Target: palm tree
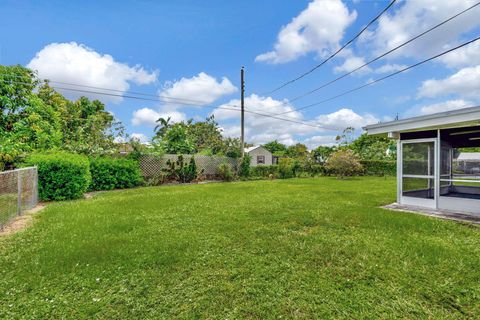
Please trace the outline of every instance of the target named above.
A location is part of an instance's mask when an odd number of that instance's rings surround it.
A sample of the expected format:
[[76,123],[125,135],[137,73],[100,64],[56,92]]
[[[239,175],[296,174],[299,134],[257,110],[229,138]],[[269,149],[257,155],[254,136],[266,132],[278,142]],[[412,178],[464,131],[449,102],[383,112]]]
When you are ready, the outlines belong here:
[[169,116],[167,119],[160,117],[162,118],[157,119],[156,122],[157,124],[154,129],[156,139],[157,138],[163,138],[166,133],[171,126],[170,120],[172,119]]

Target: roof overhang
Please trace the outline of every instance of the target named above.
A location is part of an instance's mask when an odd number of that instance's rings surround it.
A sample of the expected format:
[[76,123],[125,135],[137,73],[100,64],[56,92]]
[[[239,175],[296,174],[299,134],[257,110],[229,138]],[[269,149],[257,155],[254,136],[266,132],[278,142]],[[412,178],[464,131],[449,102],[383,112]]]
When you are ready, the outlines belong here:
[[440,129],[448,128],[463,127],[476,126],[480,125],[480,106],[476,106],[455,110],[449,111],[428,115],[415,117],[399,120],[369,125],[363,128],[365,129],[369,135],[385,135],[394,136],[394,133],[410,132],[417,131]]

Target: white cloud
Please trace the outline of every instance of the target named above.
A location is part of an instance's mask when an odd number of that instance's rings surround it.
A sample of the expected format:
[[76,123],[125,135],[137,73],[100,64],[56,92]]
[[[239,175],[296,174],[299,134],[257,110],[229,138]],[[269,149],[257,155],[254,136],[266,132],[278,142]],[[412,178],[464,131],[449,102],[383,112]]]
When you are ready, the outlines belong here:
[[433,98],[435,97],[453,94],[458,95],[461,97],[465,97],[480,98],[480,92],[479,88],[480,78],[480,64],[479,66],[466,68],[460,70],[454,74],[444,79],[436,80],[438,79],[431,79],[423,82],[419,90],[418,97],[428,97]]
[[439,58],[441,61],[449,67],[459,67],[480,65],[480,42],[477,41],[459,49],[451,52]]
[[[365,60],[363,57],[353,56],[353,55],[348,57],[344,60],[343,64],[334,68],[334,72],[338,73],[349,72],[365,64]],[[370,67],[366,66],[365,66],[356,73],[357,74],[364,74],[372,71]]]
[[[296,142],[294,135],[304,136],[313,133],[323,131],[319,128],[285,121],[269,117],[266,117],[251,113],[245,111],[245,126],[246,140],[251,143],[260,144],[268,142],[275,139],[286,144],[291,144]],[[240,117],[239,106],[241,101],[234,99],[227,103],[221,105],[213,111],[216,120],[220,122],[224,130],[223,134],[226,136],[238,137],[240,133],[239,121]],[[245,108],[251,111],[264,114],[272,113],[277,114],[294,110],[293,107],[287,100],[282,101],[276,100],[270,97],[263,97],[253,94],[245,98]],[[288,118],[294,121],[304,122],[303,115],[299,112],[292,112],[288,114],[277,116],[280,118]],[[226,110],[221,108],[233,109],[235,110]]]
[[311,150],[316,148],[319,146],[332,146],[336,145],[336,135],[317,135],[306,139],[302,142]]
[[[372,51],[376,54],[382,53],[400,44],[457,13],[473,5],[476,1],[472,0],[455,1],[449,0],[417,0],[413,1],[407,1],[398,4],[394,7],[400,8],[391,13],[384,14],[379,20],[378,26],[374,31],[365,33],[362,37],[362,43],[373,43],[374,50]],[[418,58],[426,57],[444,50],[447,45],[456,41],[462,35],[480,25],[480,21],[478,18],[479,8],[475,8],[464,14],[460,17],[451,21],[446,25],[414,42],[391,54],[391,57],[397,57],[402,56]]]
[[[191,78],[182,78],[178,81],[167,83],[163,91],[158,94],[163,98],[166,97],[180,99],[186,99],[185,103],[193,103],[193,100],[202,102],[198,105],[210,104],[223,96],[237,91],[237,88],[225,77],[219,82],[213,77],[201,71],[198,75]],[[144,108],[134,111],[133,116],[131,121],[133,125],[140,125],[155,126],[157,119],[161,117],[166,118],[170,117],[172,122],[187,121],[186,114],[179,110],[190,105],[181,104],[181,102],[175,101],[175,103],[171,103],[160,105],[157,110],[149,108]]]
[[131,120],[132,124],[137,126],[142,125],[150,126],[152,127],[156,125],[156,121],[160,118],[166,118],[170,117],[172,122],[178,122],[185,121],[186,117],[184,113],[174,110],[166,110],[162,109],[158,111],[148,108],[143,108],[133,112],[133,116]]
[[454,100],[450,100],[442,102],[413,108],[407,111],[406,116],[425,115],[430,114],[447,111],[455,110],[469,107],[474,106],[473,102],[461,99]]
[[201,102],[203,105],[212,103],[222,97],[233,93],[238,90],[225,76],[219,81],[213,77],[203,72],[190,78],[182,78],[178,81],[172,82],[168,82],[165,87],[160,93],[161,98],[166,97],[170,98],[191,100],[197,102]]
[[316,122],[330,128],[335,128],[339,130],[342,130],[348,127],[352,127],[359,131],[363,126],[371,124],[378,123],[379,119],[374,116],[370,114],[366,114],[362,115],[358,114],[351,109],[343,108],[330,114],[320,115],[316,117]]
[[310,52],[315,52],[320,56],[324,56],[339,46],[339,41],[343,38],[346,28],[354,22],[357,16],[356,11],[349,12],[348,7],[339,0],[313,0],[308,7],[297,16],[288,24],[282,28],[277,37],[277,40],[274,46],[274,50],[257,56],[255,61],[261,61],[273,63],[284,63],[292,61]]
[[[314,126],[309,126],[245,112],[245,123],[246,141],[256,144],[262,144],[274,140],[290,145],[303,140],[312,146],[316,143],[320,144],[319,138],[313,138],[312,135],[319,136],[320,133],[328,131],[329,132],[340,132],[347,127],[352,126],[358,129],[365,125],[378,122],[378,119],[369,114],[361,115],[357,114],[353,110],[344,108],[332,113],[318,116],[316,119],[308,121],[304,119],[303,114],[295,111],[278,117],[291,119],[300,122],[306,122]],[[217,121],[219,121],[224,131],[225,136],[239,137],[240,133],[239,120],[240,115],[238,106],[241,103],[237,100],[234,100],[222,105],[213,112]],[[253,94],[245,98],[245,103],[246,109],[263,114],[271,113],[276,114],[292,111],[293,107],[288,100],[279,101],[269,97],[263,97]],[[323,144],[332,143],[331,139],[324,138]],[[221,108],[235,109],[233,110],[226,110]]]
[[[27,67],[38,71],[39,77],[56,81],[106,88],[110,89],[119,90],[118,94],[121,94],[129,89],[131,81],[139,85],[151,84],[157,80],[157,72],[149,72],[139,65],[132,66],[115,61],[111,55],[98,53],[85,45],[74,42],[69,43],[51,43],[38,52],[34,58],[28,63]],[[67,96],[74,98],[84,95],[104,101],[120,102],[123,98],[70,91],[58,89]],[[92,89],[85,88],[85,90],[96,91],[101,91]],[[60,85],[63,87],[70,87],[67,85]]]
[[148,142],[149,139],[145,134],[141,133],[132,133],[130,136],[132,140],[139,141],[137,142],[143,143]]
[[385,64],[380,67],[375,69],[374,72],[377,73],[381,74],[386,73],[392,73],[403,69],[407,67],[407,65],[393,64]]

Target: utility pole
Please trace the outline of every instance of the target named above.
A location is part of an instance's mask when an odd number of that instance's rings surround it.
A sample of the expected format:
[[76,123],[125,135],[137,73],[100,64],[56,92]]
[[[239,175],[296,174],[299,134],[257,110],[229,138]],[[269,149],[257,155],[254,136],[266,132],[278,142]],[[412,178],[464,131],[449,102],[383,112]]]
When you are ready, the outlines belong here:
[[241,72],[241,156],[243,159],[244,155],[244,96],[245,92],[244,73],[244,68],[242,65]]

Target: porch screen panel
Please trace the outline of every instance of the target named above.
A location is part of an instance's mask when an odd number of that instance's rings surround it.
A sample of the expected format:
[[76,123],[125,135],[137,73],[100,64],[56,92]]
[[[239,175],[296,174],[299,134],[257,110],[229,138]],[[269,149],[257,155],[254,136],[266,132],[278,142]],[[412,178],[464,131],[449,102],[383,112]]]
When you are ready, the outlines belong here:
[[480,153],[477,148],[450,148],[450,150],[442,148],[441,153],[441,158],[447,160],[448,159],[450,163],[450,177],[445,172],[441,172],[440,182],[442,187],[440,192],[441,196],[471,199],[480,199]]
[[429,199],[434,199],[435,195],[435,181],[434,177],[435,163],[435,157],[434,142],[414,142],[410,143],[404,143],[402,147],[402,196]]

